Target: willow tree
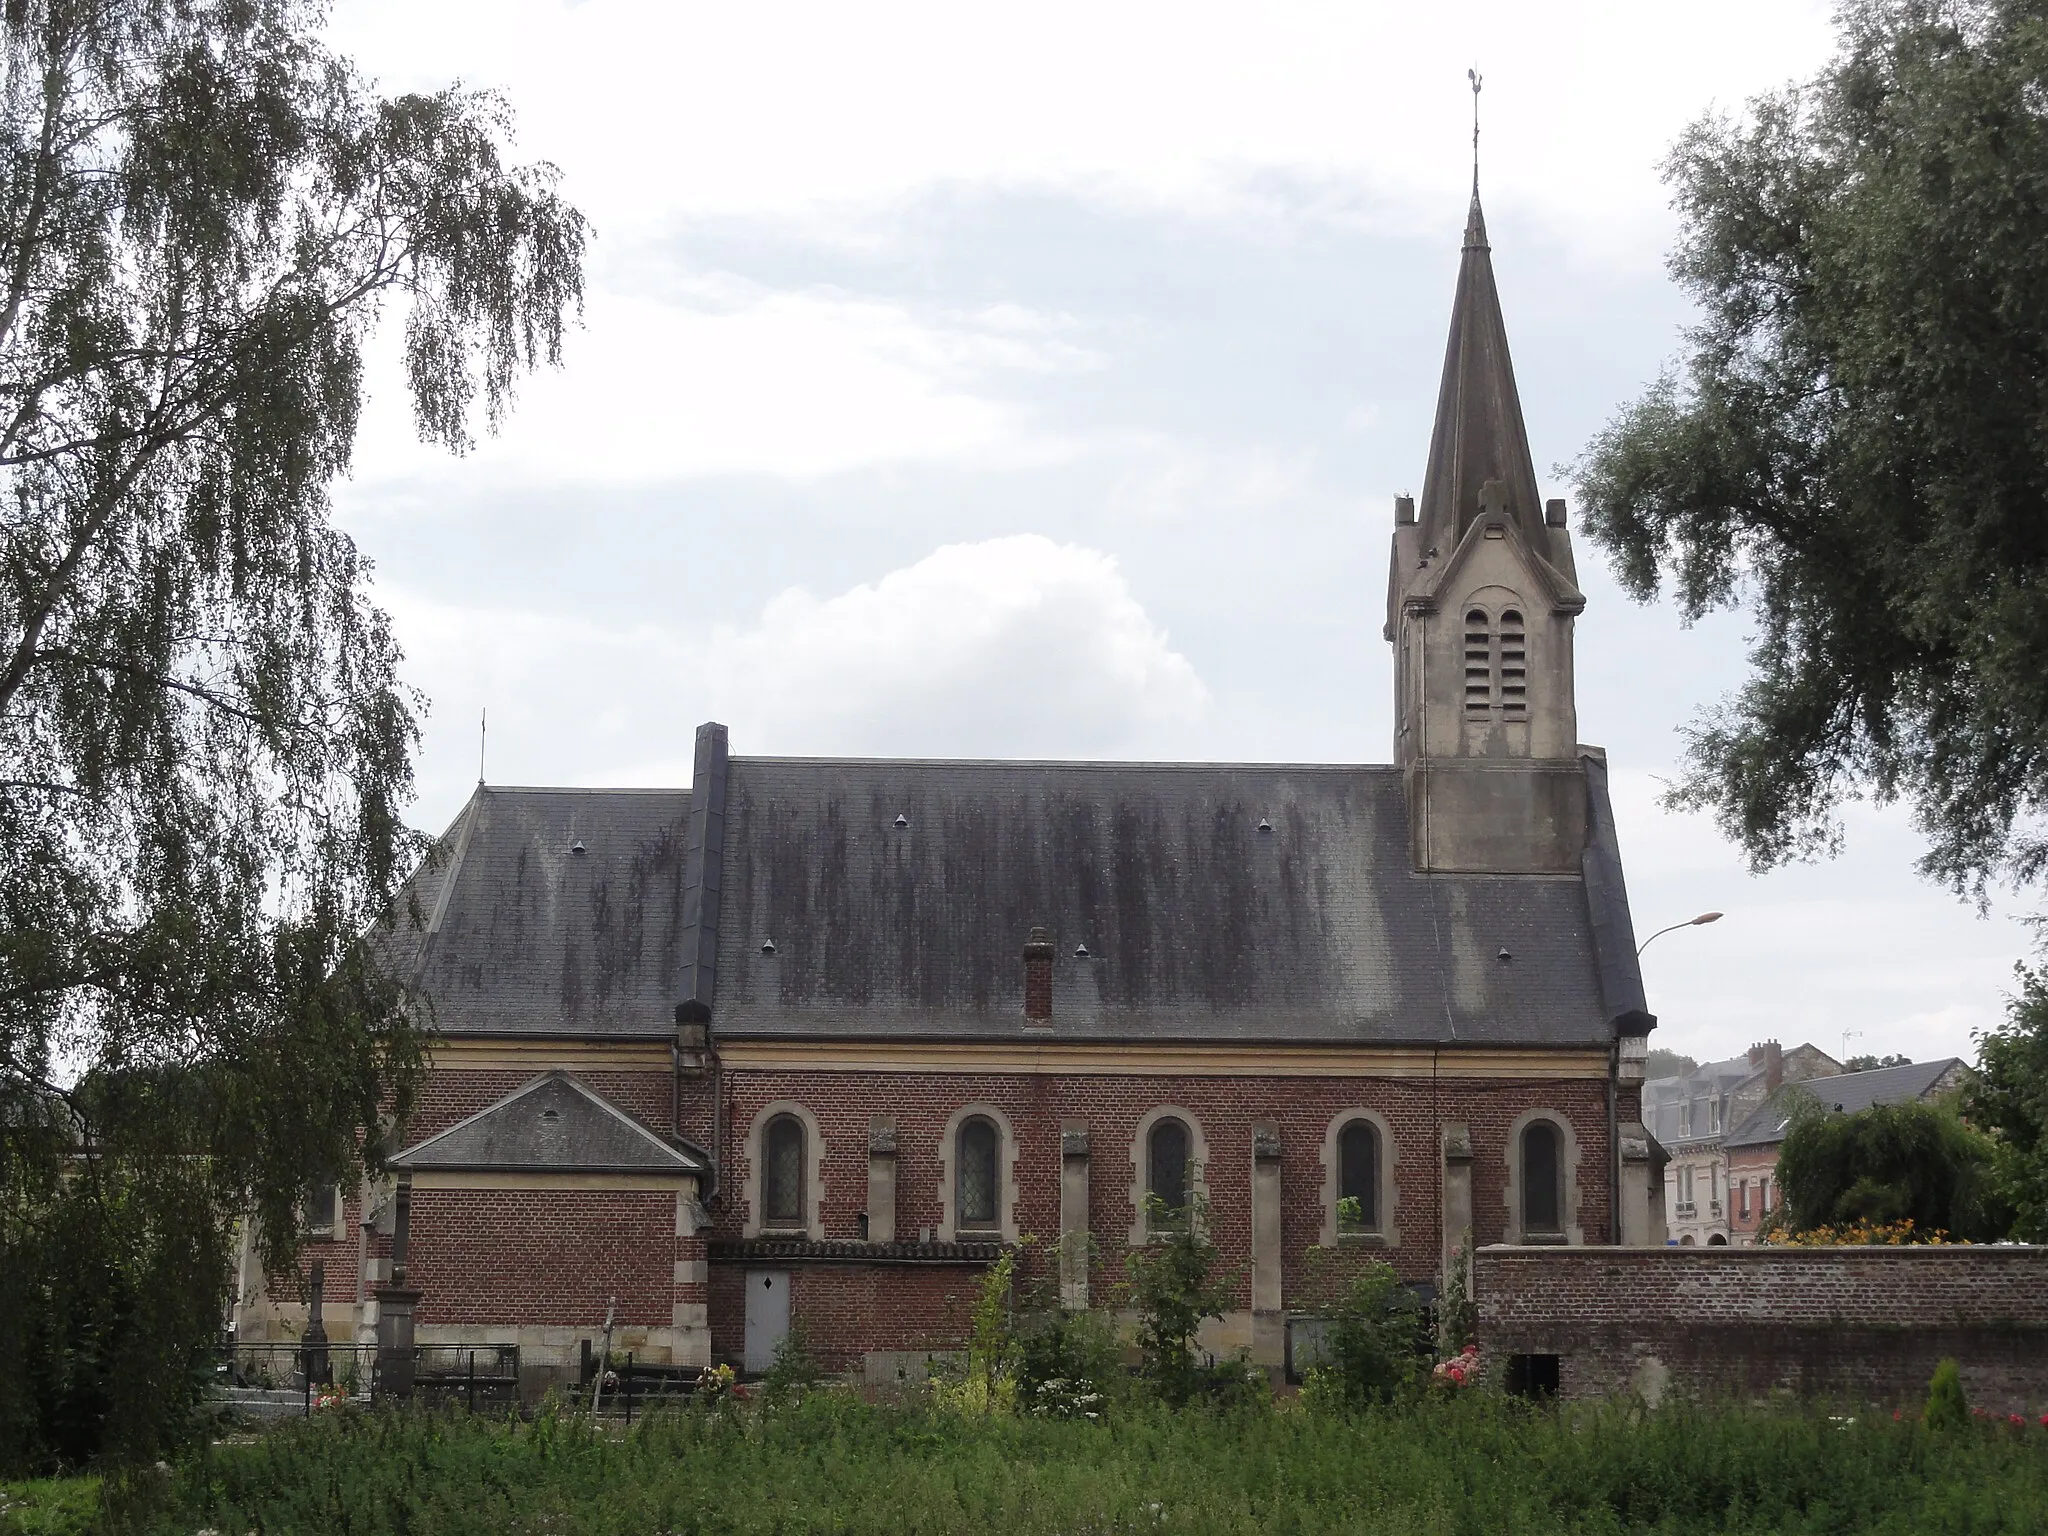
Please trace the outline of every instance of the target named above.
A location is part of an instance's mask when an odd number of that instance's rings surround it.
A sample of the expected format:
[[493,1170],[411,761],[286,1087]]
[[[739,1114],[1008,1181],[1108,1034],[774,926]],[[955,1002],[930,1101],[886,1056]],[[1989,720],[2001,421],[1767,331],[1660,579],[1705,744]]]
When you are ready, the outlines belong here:
[[1862,795],[1908,804],[1930,841],[1925,870],[1965,891],[2048,875],[2048,130],[2048,14],[2039,0],[1845,0],[1836,59],[1811,82],[1757,99],[1741,117],[1702,120],[1680,139],[1666,167],[1682,226],[1672,266],[1700,316],[1670,377],[1615,418],[1577,466],[1591,535],[1611,552],[1624,585],[1646,600],[1668,582],[1687,616],[1742,603],[1756,619],[1749,680],[1724,706],[1696,723],[1679,802],[1709,808],[1758,866],[1831,849],[1840,840],[1839,803]]
[[418,711],[360,553],[331,520],[329,486],[347,468],[364,396],[364,347],[382,318],[404,324],[404,366],[419,432],[457,452],[499,419],[522,372],[558,360],[564,327],[580,304],[584,225],[547,167],[508,164],[503,104],[470,92],[382,97],[320,42],[321,10],[300,0],[3,0],[0,56],[0,1464],[150,1452],[176,1432],[195,1364],[223,1316],[231,1225],[248,1210],[273,1266],[290,1260],[302,1192],[377,1159],[380,1116],[404,1105],[419,1072],[419,1030],[400,979],[381,975],[363,942],[420,846],[404,824]]

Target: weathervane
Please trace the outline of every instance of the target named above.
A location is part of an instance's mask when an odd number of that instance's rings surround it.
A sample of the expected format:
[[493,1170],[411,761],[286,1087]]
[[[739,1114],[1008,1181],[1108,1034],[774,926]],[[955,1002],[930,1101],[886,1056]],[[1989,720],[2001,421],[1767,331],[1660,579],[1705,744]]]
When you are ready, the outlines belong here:
[[1475,67],[1468,68],[1468,76],[1473,96],[1473,190],[1476,198],[1479,184],[1479,98],[1484,78]]

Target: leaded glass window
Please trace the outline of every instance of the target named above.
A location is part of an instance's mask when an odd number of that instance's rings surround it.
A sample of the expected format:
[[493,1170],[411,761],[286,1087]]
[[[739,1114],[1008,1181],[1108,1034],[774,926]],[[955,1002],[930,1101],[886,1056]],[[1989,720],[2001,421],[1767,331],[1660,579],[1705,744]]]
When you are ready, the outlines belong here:
[[765,1138],[764,1224],[779,1227],[803,1227],[808,1224],[805,1210],[806,1154],[804,1126],[794,1115],[779,1115],[769,1123]]
[[1562,1206],[1560,1139],[1558,1128],[1548,1121],[1535,1121],[1524,1130],[1522,1137],[1523,1224],[1525,1234],[1557,1235],[1562,1231],[1561,1211]]
[[1348,1232],[1370,1232],[1379,1230],[1378,1193],[1378,1136],[1376,1128],[1369,1121],[1355,1120],[1343,1127],[1338,1140],[1339,1200],[1353,1204],[1340,1204],[1340,1230]]
[[1148,1140],[1148,1190],[1172,1213],[1182,1212],[1188,1204],[1189,1178],[1189,1129],[1178,1119],[1169,1117],[1160,1120],[1151,1129]]
[[956,1151],[956,1208],[958,1225],[964,1228],[994,1228],[998,1223],[998,1161],[999,1137],[995,1126],[986,1118],[974,1117],[964,1122],[958,1129]]

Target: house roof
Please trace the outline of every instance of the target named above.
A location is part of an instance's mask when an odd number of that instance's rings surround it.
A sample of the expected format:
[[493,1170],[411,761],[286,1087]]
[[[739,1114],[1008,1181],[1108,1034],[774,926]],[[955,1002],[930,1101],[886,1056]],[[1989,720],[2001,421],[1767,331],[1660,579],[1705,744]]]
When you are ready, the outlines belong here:
[[1949,1057],[1928,1062],[1816,1078],[1784,1085],[1724,1139],[1728,1148],[1777,1144],[1782,1141],[1803,1094],[1838,1112],[1852,1113],[1881,1104],[1908,1102],[1930,1096],[1947,1076],[1963,1065],[1960,1058]]
[[664,1140],[566,1072],[554,1071],[534,1079],[479,1112],[395,1155],[392,1165],[406,1171],[478,1171],[692,1173],[708,1170],[709,1158],[692,1147]]
[[[719,1038],[1018,1038],[1024,1033],[1022,947],[1033,925],[1046,926],[1056,947],[1052,1036],[1088,1040],[1605,1046],[1620,1015],[1641,1015],[1640,986],[1616,1003],[1604,998],[1598,949],[1627,945],[1626,899],[1617,878],[1414,874],[1403,777],[1394,767],[825,760],[734,757],[723,765],[722,812],[694,908],[685,894],[691,796],[682,791],[479,789],[411,890],[423,924],[388,939],[432,1001],[435,1029],[449,1035],[560,1034],[672,1038],[685,952],[715,953],[714,1027]],[[1614,963],[1606,990],[1627,993],[1633,969]],[[1593,905],[1616,910],[1597,937]]]

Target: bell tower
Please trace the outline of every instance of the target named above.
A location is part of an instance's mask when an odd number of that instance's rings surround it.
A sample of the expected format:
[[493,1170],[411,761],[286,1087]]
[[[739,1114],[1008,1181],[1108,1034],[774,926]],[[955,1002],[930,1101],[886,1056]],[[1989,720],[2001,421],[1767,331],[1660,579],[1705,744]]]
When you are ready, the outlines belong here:
[[1541,501],[1518,395],[1475,181],[1421,501],[1396,499],[1386,635],[1395,653],[1395,758],[1406,774],[1414,864],[1422,872],[1577,873],[1585,843],[1587,790],[1578,747],[1573,674],[1573,623],[1582,609],[1563,500]]

